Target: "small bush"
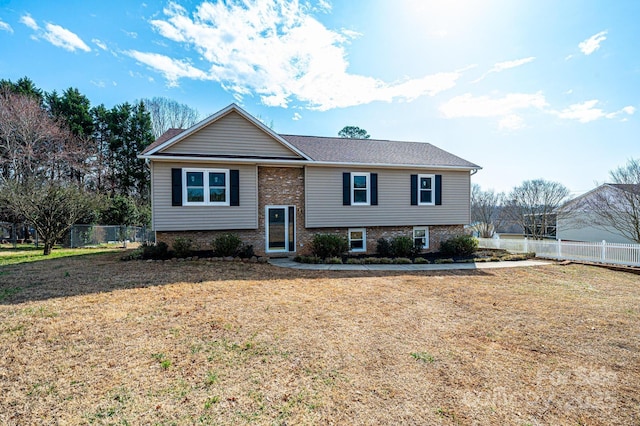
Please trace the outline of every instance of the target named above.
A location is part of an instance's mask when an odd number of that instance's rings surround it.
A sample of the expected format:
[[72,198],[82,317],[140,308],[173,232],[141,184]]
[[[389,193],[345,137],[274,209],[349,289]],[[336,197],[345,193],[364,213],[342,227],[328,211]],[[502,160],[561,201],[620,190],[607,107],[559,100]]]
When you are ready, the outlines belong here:
[[436,264],[449,264],[454,263],[454,260],[451,258],[444,258],[440,259],[437,259],[433,262]]
[[325,260],[326,265],[327,264],[341,264],[343,263],[342,258],[338,257],[330,257]]
[[141,251],[141,255],[140,255],[142,259],[154,259],[159,260],[168,258],[168,245],[163,242],[158,242],[157,244],[145,243],[140,247]]
[[191,239],[179,237],[174,240],[172,247],[176,257],[181,258],[185,258],[190,256],[193,249],[193,242]]
[[352,258],[348,258],[346,262],[348,264],[364,264],[364,259]]
[[216,256],[223,257],[236,256],[240,250],[242,245],[242,241],[238,236],[234,234],[228,233],[219,236],[215,238],[211,244],[214,252]]
[[315,234],[311,244],[311,250],[313,254],[322,258],[337,257],[348,251],[348,241],[346,237],[332,234]]
[[414,253],[414,244],[413,239],[407,236],[399,236],[394,238],[391,242],[391,250],[393,257],[411,257]]
[[253,245],[245,245],[247,244],[243,245],[242,246],[238,252],[238,256],[241,258],[246,259],[251,258],[255,256],[255,251],[254,253]]
[[426,259],[422,257],[417,257],[414,259],[414,263],[417,264],[428,264],[430,263],[429,260]]
[[363,261],[364,264],[378,264],[380,259],[375,257],[366,257],[368,258],[364,258]]
[[477,250],[478,246],[478,240],[470,235],[460,235],[449,239],[445,241],[440,244],[440,251],[444,254],[454,256],[468,256],[473,254]]
[[390,241],[384,238],[381,238],[377,240],[377,244],[376,249],[377,254],[383,257],[391,257],[393,256],[392,252],[391,243]]
[[397,257],[399,258],[395,258],[393,261],[394,264],[411,264],[412,262],[409,258],[403,257]]
[[381,257],[383,258],[378,258],[377,261],[378,264],[391,264],[393,263],[393,259],[386,257]]
[[293,260],[299,263],[314,264],[318,264],[322,263],[322,259],[320,257],[314,256],[296,256]]

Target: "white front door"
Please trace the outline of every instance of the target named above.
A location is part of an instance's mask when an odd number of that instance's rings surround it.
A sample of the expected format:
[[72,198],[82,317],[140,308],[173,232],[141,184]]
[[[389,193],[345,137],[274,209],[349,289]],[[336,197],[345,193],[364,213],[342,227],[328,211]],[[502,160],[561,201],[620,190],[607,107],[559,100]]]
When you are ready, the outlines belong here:
[[266,206],[265,216],[266,226],[266,253],[285,252],[295,252],[295,206]]

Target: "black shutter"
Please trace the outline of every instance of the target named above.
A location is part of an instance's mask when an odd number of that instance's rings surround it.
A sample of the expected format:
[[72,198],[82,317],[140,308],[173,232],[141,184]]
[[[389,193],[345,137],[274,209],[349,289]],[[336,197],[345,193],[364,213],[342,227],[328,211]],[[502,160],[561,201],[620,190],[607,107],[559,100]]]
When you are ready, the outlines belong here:
[[182,168],[171,168],[172,184],[172,206],[182,206]]
[[435,175],[435,205],[440,205],[442,204],[441,193],[441,187],[442,175]]
[[378,205],[378,174],[376,173],[371,173],[370,176],[370,183],[371,187],[370,198],[371,196],[370,204],[373,205]]
[[295,206],[289,206],[288,209],[289,228],[289,232],[288,251],[293,253],[295,250],[295,231],[296,227],[295,220]]
[[411,205],[418,205],[418,175],[411,175]]
[[239,197],[239,170],[230,170],[230,206],[240,206]]
[[351,191],[351,174],[347,172],[343,172],[343,205],[351,205],[351,199],[350,195]]

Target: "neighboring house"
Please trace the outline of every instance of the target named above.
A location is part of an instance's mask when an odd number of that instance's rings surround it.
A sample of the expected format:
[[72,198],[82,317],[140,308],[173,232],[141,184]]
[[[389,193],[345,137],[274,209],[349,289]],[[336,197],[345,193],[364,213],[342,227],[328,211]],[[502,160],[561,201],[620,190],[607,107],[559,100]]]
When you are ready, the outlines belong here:
[[438,250],[440,241],[461,233],[470,220],[470,176],[481,167],[426,143],[302,136],[278,134],[234,104],[233,104],[187,130],[170,129],[147,148],[139,157],[148,160],[151,170],[152,224],[157,240],[170,244],[178,237],[190,238],[205,250],[218,234],[234,232],[259,255],[308,254],[313,236],[319,233],[339,234],[348,238],[351,252],[375,253],[377,239],[406,235],[423,245],[426,251]]
[[624,184],[603,184],[588,192],[571,200],[558,210],[557,227],[557,238],[562,240],[573,241],[602,242],[636,244],[633,240],[623,235],[609,224],[603,222],[593,211],[593,205],[598,203],[603,195],[621,206],[625,205],[626,201],[629,197],[640,197],[640,185]]

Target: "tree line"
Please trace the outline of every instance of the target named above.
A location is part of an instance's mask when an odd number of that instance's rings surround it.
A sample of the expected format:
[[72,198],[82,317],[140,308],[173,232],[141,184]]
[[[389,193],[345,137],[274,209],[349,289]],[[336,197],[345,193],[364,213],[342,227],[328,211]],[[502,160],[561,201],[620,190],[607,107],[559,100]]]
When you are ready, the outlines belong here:
[[69,88],[61,93],[41,91],[28,77],[15,81],[0,79],[0,222],[27,223],[35,228],[44,244],[45,254],[49,253],[52,247],[74,223],[90,223],[148,226],[150,221],[150,169],[136,156],[169,127],[189,127],[198,120],[198,112],[184,105],[164,98],[143,99],[132,103],[126,102],[108,108],[103,104],[92,106],[88,98],[75,88]]
[[576,204],[570,203],[570,191],[560,183],[540,179],[524,181],[521,185],[515,187],[508,193],[497,193],[493,190],[484,190],[477,184],[472,184],[471,195],[471,214],[472,228],[479,237],[492,238],[496,232],[515,224],[519,232],[534,239],[555,237],[555,226],[558,217],[570,219],[579,227],[591,226],[611,231],[640,244],[640,160],[630,158],[626,164],[609,172],[610,182],[623,187],[625,191],[619,191],[618,196],[612,196],[610,192],[595,190],[581,202]]

